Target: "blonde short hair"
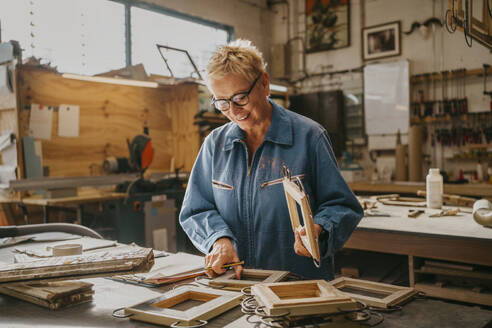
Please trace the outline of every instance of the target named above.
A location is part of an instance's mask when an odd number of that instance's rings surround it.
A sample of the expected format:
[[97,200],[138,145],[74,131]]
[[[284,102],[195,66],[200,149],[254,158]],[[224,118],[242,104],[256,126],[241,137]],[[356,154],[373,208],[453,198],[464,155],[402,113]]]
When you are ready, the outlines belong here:
[[253,45],[251,41],[242,39],[237,39],[224,46],[220,47],[211,57],[208,63],[206,71],[206,76],[207,84],[209,85],[211,79],[219,79],[230,73],[235,73],[244,76],[247,80],[251,82],[261,73],[266,72],[266,65],[263,59],[262,53]]

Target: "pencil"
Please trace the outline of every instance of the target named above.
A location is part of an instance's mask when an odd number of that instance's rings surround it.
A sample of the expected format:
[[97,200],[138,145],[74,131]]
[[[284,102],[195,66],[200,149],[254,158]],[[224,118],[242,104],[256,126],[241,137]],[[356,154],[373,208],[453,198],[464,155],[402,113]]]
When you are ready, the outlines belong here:
[[[226,268],[225,269],[240,265],[243,265],[244,263],[244,261],[240,261],[240,262],[231,263],[223,265],[222,268]],[[206,268],[205,266],[205,270],[209,270],[213,268],[211,266],[207,266]]]

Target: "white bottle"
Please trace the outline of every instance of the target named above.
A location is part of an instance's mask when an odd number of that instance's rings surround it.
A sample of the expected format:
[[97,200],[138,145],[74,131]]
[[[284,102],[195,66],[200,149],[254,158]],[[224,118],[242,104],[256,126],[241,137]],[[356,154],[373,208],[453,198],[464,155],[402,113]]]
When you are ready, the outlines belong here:
[[440,209],[442,206],[443,182],[443,178],[438,168],[430,168],[429,172],[426,178],[426,196],[427,208]]

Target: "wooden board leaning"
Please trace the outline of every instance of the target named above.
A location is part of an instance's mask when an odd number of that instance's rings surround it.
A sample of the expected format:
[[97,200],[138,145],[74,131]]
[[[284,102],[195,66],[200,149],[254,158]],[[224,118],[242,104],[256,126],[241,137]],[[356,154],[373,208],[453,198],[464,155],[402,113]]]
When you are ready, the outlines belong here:
[[112,250],[86,254],[70,256],[54,257],[46,259],[42,259],[29,262],[10,264],[0,267],[0,284],[16,282],[60,280],[66,280],[79,279],[91,277],[108,276],[119,274],[126,274],[142,272],[146,272],[150,270],[154,263],[154,258],[152,249],[148,248],[134,247],[125,247]]

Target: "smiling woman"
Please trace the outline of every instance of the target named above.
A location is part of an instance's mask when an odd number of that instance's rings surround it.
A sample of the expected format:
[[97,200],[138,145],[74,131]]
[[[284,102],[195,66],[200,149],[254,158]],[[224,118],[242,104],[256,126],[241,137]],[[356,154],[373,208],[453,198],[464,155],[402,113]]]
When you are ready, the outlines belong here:
[[[222,265],[243,260],[246,267],[271,270],[287,270],[312,278],[333,279],[332,256],[348,238],[362,216],[362,210],[357,200],[345,183],[338,170],[327,132],[320,125],[309,119],[281,107],[269,99],[270,87],[269,77],[261,53],[247,40],[238,40],[218,49],[212,56],[207,67],[207,84],[214,97],[213,103],[231,122],[216,129],[205,139],[191,174],[180,215],[180,223],[196,247],[206,254],[205,265],[211,268],[206,273],[211,277],[225,272]],[[310,253],[306,250],[300,238],[306,234],[304,229],[292,231],[284,190],[281,185],[269,183],[283,178],[282,169],[286,166],[290,168],[293,177],[303,177],[303,185],[309,197],[314,216],[314,233],[321,250],[321,265],[319,269],[313,266]],[[234,267],[236,278],[240,278],[242,266]]]

